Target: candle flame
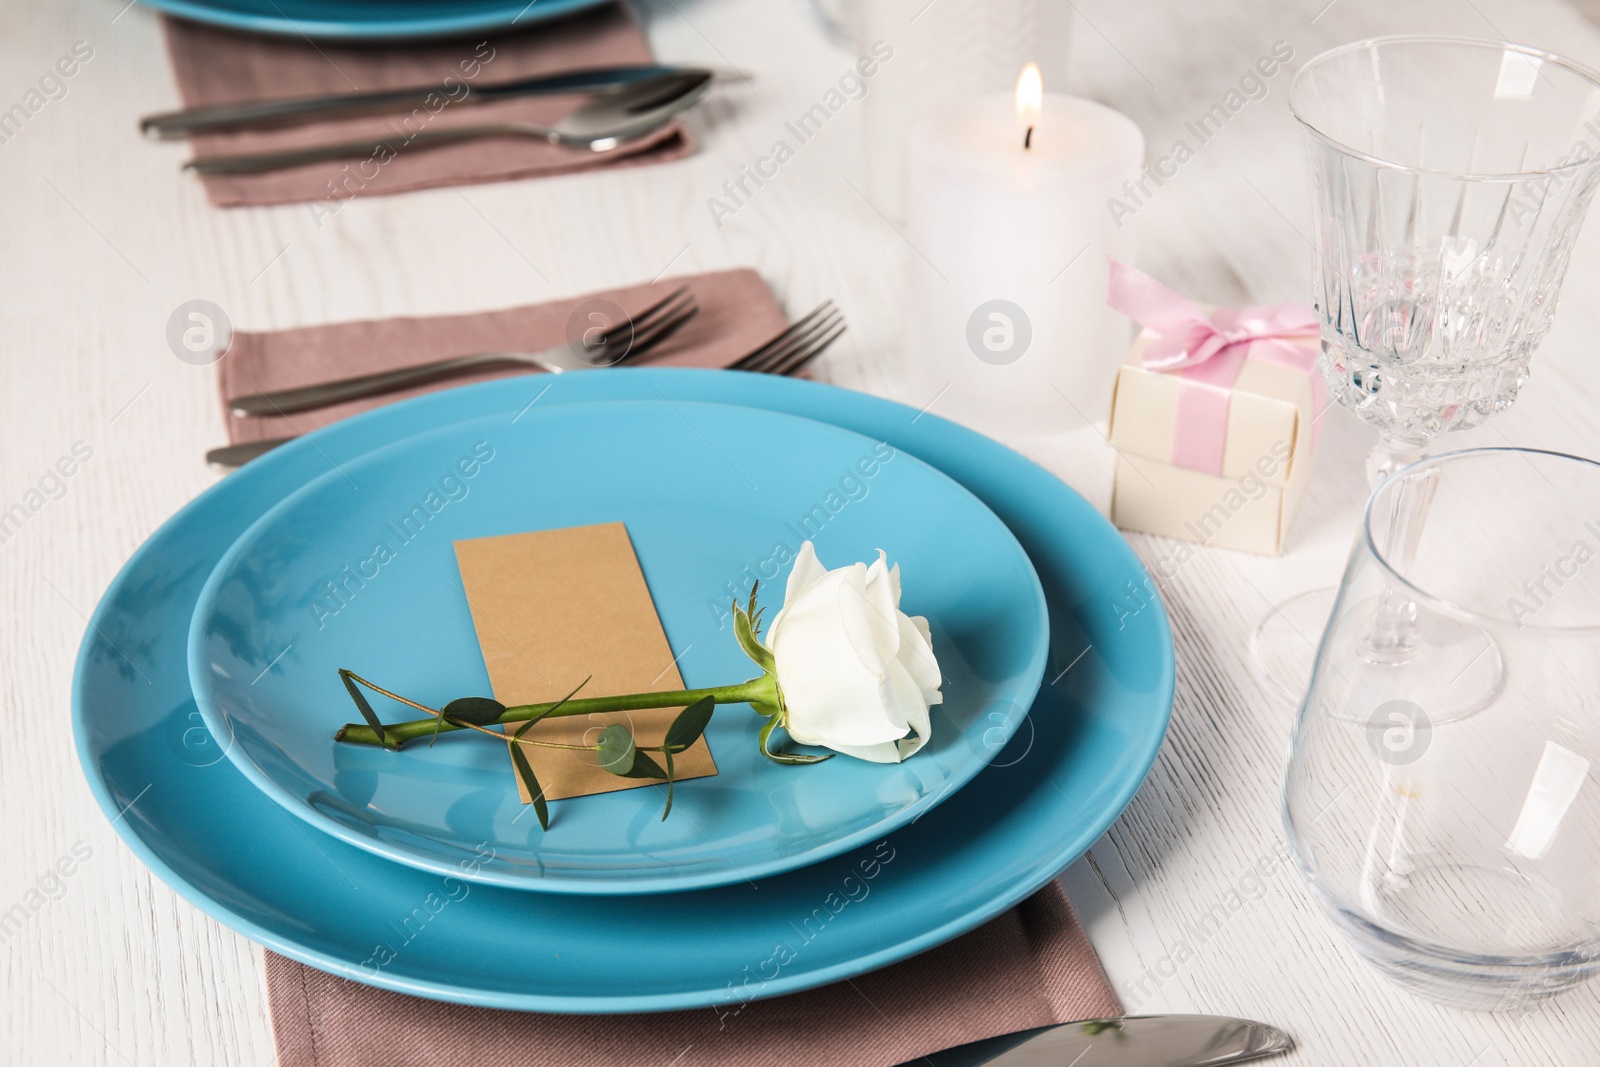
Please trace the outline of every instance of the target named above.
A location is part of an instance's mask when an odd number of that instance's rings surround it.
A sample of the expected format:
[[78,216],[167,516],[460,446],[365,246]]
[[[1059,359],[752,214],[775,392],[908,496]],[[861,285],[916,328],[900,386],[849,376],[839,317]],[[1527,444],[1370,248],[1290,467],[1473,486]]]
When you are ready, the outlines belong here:
[[1042,105],[1043,89],[1041,71],[1035,63],[1028,63],[1022,71],[1018,79],[1015,96],[1018,119],[1024,126],[1032,126],[1037,122]]

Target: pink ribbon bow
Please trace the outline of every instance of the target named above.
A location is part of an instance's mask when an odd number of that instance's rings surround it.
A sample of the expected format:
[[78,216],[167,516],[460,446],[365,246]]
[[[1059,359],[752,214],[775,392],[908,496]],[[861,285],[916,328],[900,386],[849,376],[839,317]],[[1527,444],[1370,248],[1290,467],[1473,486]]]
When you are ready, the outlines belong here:
[[[1322,411],[1325,386],[1316,367],[1318,351],[1313,343],[1321,328],[1315,312],[1308,305],[1288,304],[1269,307],[1217,308],[1209,315],[1193,303],[1137,269],[1111,259],[1108,304],[1141,325],[1150,338],[1141,360],[1145,369],[1181,375],[1172,454],[1173,465],[1217,475],[1222,473],[1229,405],[1233,387],[1246,359],[1257,359],[1302,371],[1310,378],[1314,411]],[[1321,426],[1313,424],[1313,439]]]

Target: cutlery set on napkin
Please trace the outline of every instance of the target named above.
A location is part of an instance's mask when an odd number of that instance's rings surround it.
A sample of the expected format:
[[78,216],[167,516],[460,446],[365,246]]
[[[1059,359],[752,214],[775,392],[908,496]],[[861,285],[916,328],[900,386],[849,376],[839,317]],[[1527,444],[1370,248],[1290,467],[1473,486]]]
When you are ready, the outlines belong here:
[[[732,269],[497,311],[235,333],[217,367],[229,441],[207,459],[237,469],[150,537],[106,593],[86,635],[74,684],[74,727],[90,787],[132,849],[181,895],[265,947],[274,1036],[285,1067],[385,1063],[781,1065],[1224,1065],[1288,1050],[1288,1036],[1259,1022],[1203,1016],[1125,1016],[1054,877],[1114,821],[1148,771],[1166,729],[1174,689],[1171,634],[1160,606],[1116,624],[1085,608],[1144,572],[1117,532],[1073,491],[1001,446],[934,416],[804,379],[846,326],[831,300],[790,322],[757,273]],[[186,139],[215,205],[311,201],[670,159],[691,149],[677,118],[709,89],[712,72],[656,64],[630,14],[609,4],[517,34],[370,49],[169,21],[166,34],[184,108],[143,121],[148,136]],[[803,690],[774,635],[811,582],[837,581],[869,598],[906,599],[893,645],[933,649],[938,668],[902,657],[929,696],[917,745],[881,759],[811,756],[794,719]],[[563,702],[651,688],[691,697],[753,661],[790,694],[706,711],[689,748],[672,749],[677,720],[622,712],[555,718]],[[448,734],[394,751],[334,743],[358,671],[396,688],[374,690],[459,731],[499,729],[498,741]],[[637,739],[618,759],[637,762],[653,729],[669,775],[622,775],[606,739],[621,721]],[[540,702],[542,749],[539,781],[519,770],[515,709]],[[846,632],[872,624],[840,600]],[[810,575],[818,553],[846,566]],[[769,747],[772,727],[789,730],[789,748]]]
[[185,166],[200,174],[210,200],[219,206],[308,202],[321,218],[352,197],[568,173],[602,167],[662,162],[687,155],[693,144],[678,117],[726,74],[657,64],[637,22],[622,5],[609,4],[546,23],[535,31],[407,42],[387,48],[327,41],[312,45],[286,28],[284,36],[267,36],[193,22],[167,19],[164,30],[183,109],[145,118],[140,127],[151,138],[188,138],[194,154]]
[[298,435],[386,400],[403,399],[449,384],[528,372],[561,373],[629,368],[638,365],[719,368],[787,376],[803,373],[846,330],[843,316],[829,300],[789,326],[757,273],[741,269],[612,290],[535,306],[464,315],[336,324],[265,333],[235,332],[219,369],[231,444],[207,453],[208,463],[234,467]]

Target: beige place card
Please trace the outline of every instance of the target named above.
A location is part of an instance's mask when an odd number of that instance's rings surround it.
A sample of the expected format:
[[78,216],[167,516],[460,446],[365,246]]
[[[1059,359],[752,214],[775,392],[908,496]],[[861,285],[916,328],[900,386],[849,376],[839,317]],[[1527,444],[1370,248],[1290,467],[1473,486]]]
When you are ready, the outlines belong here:
[[[495,698],[507,706],[560,699],[590,676],[579,697],[681,689],[684,685],[624,524],[611,523],[454,542],[457,560]],[[650,780],[620,778],[599,768],[594,754],[525,746],[525,751],[549,800],[652,785]],[[602,728],[613,722],[629,723],[640,746],[659,745],[679,709],[673,708],[550,719],[535,725],[525,737],[566,744],[592,744]],[[675,759],[675,777],[683,779],[715,775],[716,768],[704,737]],[[508,778],[516,782],[525,804],[531,799],[511,769],[508,751]]]

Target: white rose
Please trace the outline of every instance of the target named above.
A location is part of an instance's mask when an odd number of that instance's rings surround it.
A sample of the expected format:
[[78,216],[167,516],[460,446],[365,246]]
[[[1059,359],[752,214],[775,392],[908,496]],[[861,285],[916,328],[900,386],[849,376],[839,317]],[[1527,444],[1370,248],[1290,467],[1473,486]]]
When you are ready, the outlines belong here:
[[871,566],[859,563],[829,571],[821,565],[809,540],[801,548],[788,579],[784,606],[773,621],[765,642],[775,662],[774,671],[786,711],[785,729],[794,740],[874,762],[900,762],[926,745],[931,733],[929,706],[941,702],[941,674],[933,653],[927,620],[902,613],[899,567],[888,568],[883,551]]

